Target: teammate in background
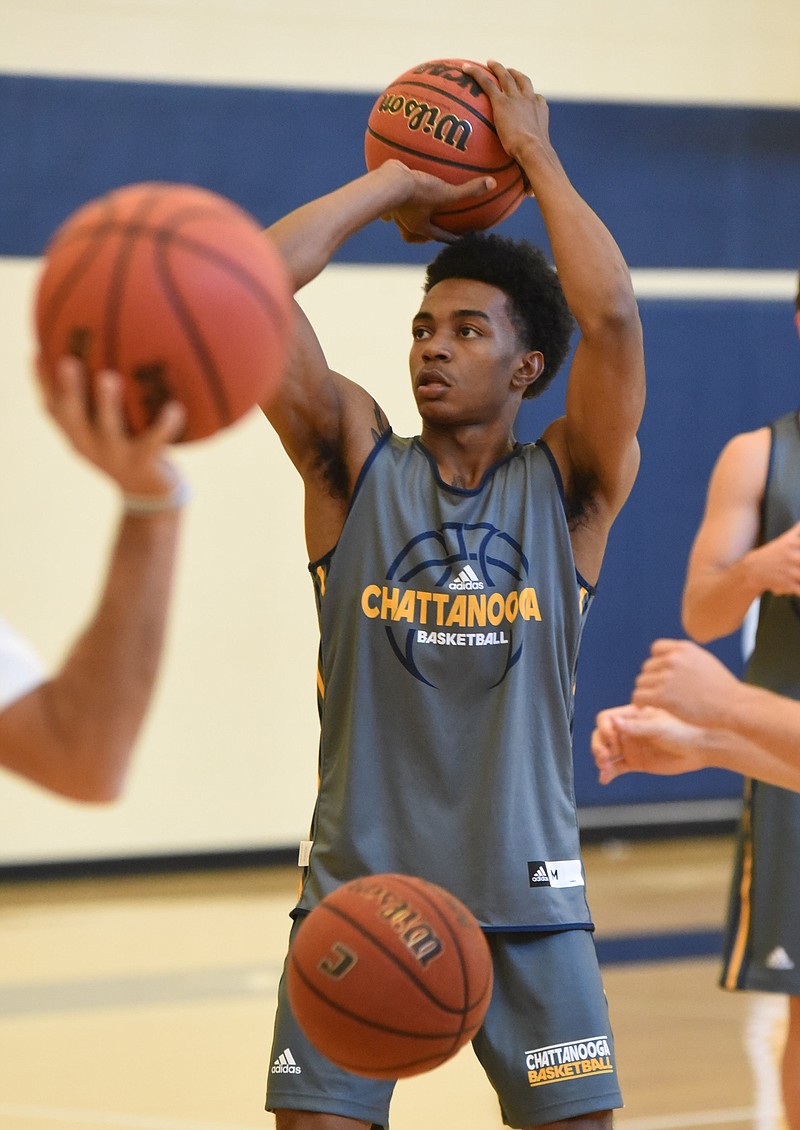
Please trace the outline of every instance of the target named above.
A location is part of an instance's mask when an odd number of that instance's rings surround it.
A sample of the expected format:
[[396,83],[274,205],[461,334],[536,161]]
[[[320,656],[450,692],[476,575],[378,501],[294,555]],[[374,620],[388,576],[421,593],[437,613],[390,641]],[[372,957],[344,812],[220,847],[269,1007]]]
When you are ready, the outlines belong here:
[[[727,635],[740,627],[753,600],[761,598],[755,647],[746,667],[745,681],[781,694],[800,699],[800,622],[797,599],[800,594],[800,419],[794,410],[767,427],[733,437],[721,454],[710,479],[706,510],[690,556],[683,602],[683,619],[686,632],[701,643]],[[800,795],[755,779],[747,779],[731,892],[721,980],[723,988],[783,993],[789,995],[789,1024],[782,1065],[783,1100],[790,1130],[800,1130],[800,947],[797,943],[797,916],[800,911],[800,875],[794,861],[800,842]],[[800,291],[795,302],[795,320],[800,330]]]
[[658,775],[676,775],[715,766],[800,792],[800,702],[739,681],[714,655],[688,640],[656,640],[637,678],[630,704],[599,712],[592,738],[592,751],[603,785],[628,772],[645,772]]
[[[795,783],[795,774],[784,777],[798,708],[773,696],[771,721],[763,697],[727,686],[715,709],[701,683],[668,701],[647,689],[654,667],[646,664],[633,699],[636,705],[666,705],[684,719],[705,725],[711,707],[711,735],[679,733],[671,720],[649,716],[646,725],[661,728],[660,743],[695,740],[695,757],[704,759],[712,742],[714,764],[722,755],[747,775],[731,891],[720,984],[726,989],[785,994],[789,1000],[789,1019],[781,1069],[784,1109],[790,1130],[800,1130],[800,947],[797,926],[800,909],[800,873],[796,863],[800,842],[800,795],[777,785]],[[755,646],[746,666],[745,682],[792,699],[800,699],[800,415],[794,410],[766,427],[734,437],[723,449],[710,479],[705,513],[690,556],[683,600],[683,623],[688,634],[703,643],[739,630],[754,600],[760,600]],[[800,332],[800,285],[795,302],[795,322]],[[660,650],[653,658],[655,665],[667,661],[671,653]],[[634,724],[641,739],[642,718],[626,722],[628,733]],[[735,744],[719,727],[735,732]],[[628,739],[626,759],[634,750]]]
[[173,465],[164,458],[164,447],[179,434],[185,413],[177,403],[167,404],[150,430],[132,438],[125,430],[118,375],[104,372],[95,377],[95,411],[89,413],[84,372],[74,359],[64,359],[52,381],[41,379],[48,410],[76,451],[117,483],[121,490],[123,511],[100,602],[94,615],[56,674],[47,679],[32,648],[0,620],[0,765],[52,791],[78,800],[100,802],[113,800],[121,790],[136,739],[152,694],[161,656],[173,576],[182,505],[189,492]]
[[[399,439],[370,393],[330,369],[310,323],[298,312],[298,340],[279,397],[265,410],[305,484],[305,528],[320,621],[320,786],[293,933],[319,899],[342,882],[364,874],[396,871],[417,874],[450,890],[469,906],[487,931],[496,972],[493,1000],[473,1047],[499,1095],[504,1122],[517,1128],[571,1124],[607,1129],[620,1100],[608,1014],[592,939],[572,788],[571,724],[577,653],[611,525],[631,490],[640,463],[636,435],[644,405],[644,364],[640,322],[626,263],[608,230],[573,188],[550,142],[547,104],[524,74],[490,63],[497,85],[470,66],[464,68],[490,97],[501,143],[523,168],[547,228],[558,274],[535,248],[488,234],[454,240],[430,222],[435,212],[493,184],[484,177],[457,188],[393,161],[286,216],[270,229],[298,290],[318,275],[344,241],[380,216],[395,221],[406,239],[453,241],[429,264],[420,309],[413,315],[410,370],[423,430],[416,439]],[[315,1052],[295,1022],[281,984],[267,1099],[280,1130],[341,1130],[387,1125],[393,1083],[350,1076]],[[575,316],[580,335],[569,376],[566,415],[550,423],[537,444],[517,444],[513,426],[522,400],[544,391],[567,353]],[[362,311],[344,311],[354,337],[370,332]],[[579,1060],[591,1037],[594,1058]]]

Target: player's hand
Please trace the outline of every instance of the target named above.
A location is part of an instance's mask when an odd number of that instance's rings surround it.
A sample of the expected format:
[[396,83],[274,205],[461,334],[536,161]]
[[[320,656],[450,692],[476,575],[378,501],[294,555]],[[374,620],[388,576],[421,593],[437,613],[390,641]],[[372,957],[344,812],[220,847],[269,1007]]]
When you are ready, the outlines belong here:
[[[535,91],[530,78],[521,71],[506,67],[494,60],[489,60],[486,64],[496,81],[492,81],[483,70],[470,63],[465,63],[462,69],[476,81],[491,102],[494,121],[499,140],[508,154],[522,166],[524,162],[523,154],[530,155],[531,142],[537,143],[540,152],[553,151],[549,136],[549,107],[544,97]],[[530,195],[532,191],[530,184],[525,184]]]
[[632,701],[636,706],[650,706],[659,707],[687,722],[706,727],[719,727],[725,724],[725,706],[736,692],[738,681],[724,665],[709,652],[691,641],[660,639],[653,643],[650,656],[644,663],[635,683]]
[[675,775],[706,768],[702,753],[702,730],[682,721],[666,711],[651,707],[637,707],[629,705],[605,710],[597,715],[595,728],[591,737],[591,751],[597,768],[600,784],[606,784],[624,774],[635,771],[663,775]]
[[122,379],[118,373],[103,371],[89,378],[80,362],[71,357],[64,357],[52,374],[46,373],[41,359],[37,359],[36,369],[46,408],[75,451],[115,481],[124,493],[157,498],[172,494],[178,476],[165,456],[165,446],[178,438],[185,421],[185,408],[176,402],[166,403],[149,429],[132,436],[127,427],[123,406]]
[[439,227],[433,222],[432,217],[436,212],[452,207],[469,198],[482,196],[496,187],[496,181],[491,176],[479,176],[459,185],[451,184],[431,174],[411,169],[396,161],[392,163],[403,169],[408,178],[408,193],[406,202],[384,215],[382,219],[396,223],[405,242],[416,243],[436,240],[442,242],[453,242],[459,237]]
[[777,595],[800,595],[800,524],[799,522],[778,537],[748,552],[749,566],[756,572],[758,588],[763,592],[769,591]]

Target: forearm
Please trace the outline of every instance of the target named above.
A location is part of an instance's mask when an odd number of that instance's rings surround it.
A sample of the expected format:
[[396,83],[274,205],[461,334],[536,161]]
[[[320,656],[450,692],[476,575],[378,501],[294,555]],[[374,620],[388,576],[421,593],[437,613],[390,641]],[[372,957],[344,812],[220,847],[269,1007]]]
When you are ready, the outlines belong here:
[[515,155],[534,191],[548,234],[560,281],[569,305],[585,338],[599,326],[630,323],[638,326],[638,312],[629,271],[618,245],[605,225],[572,185],[556,153],[550,144],[539,138],[527,138]]
[[154,688],[162,650],[174,570],[180,519],[178,509],[147,516],[126,515],[122,520],[113,551],[105,586],[93,618],[70,650],[58,674],[5,711],[0,724],[0,762],[55,792],[86,801],[108,801],[119,793],[139,731]]
[[739,629],[751,604],[760,597],[763,591],[752,571],[750,554],[746,554],[726,567],[690,568],[682,600],[682,622],[686,633],[699,643],[704,643],[727,636]]
[[296,292],[322,271],[338,248],[369,223],[402,206],[412,193],[412,182],[407,170],[395,161],[389,162],[334,191],[295,210],[268,228],[267,233],[275,243],[287,266]]
[[[736,690],[727,703],[725,730],[761,747],[775,760],[794,773],[800,784],[800,702],[762,688],[743,683],[737,683]],[[751,768],[750,775],[760,777],[760,773]],[[798,783],[786,787],[797,788]]]

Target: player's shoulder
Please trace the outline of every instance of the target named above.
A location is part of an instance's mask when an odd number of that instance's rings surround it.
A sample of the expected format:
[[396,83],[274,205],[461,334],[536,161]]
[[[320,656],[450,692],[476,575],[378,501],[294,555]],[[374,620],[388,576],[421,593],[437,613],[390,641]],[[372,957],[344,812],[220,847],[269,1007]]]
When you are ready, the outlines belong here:
[[764,426],[750,431],[739,433],[727,441],[722,450],[718,460],[719,464],[757,461],[768,458],[771,444],[772,431],[770,426]]
[[718,496],[720,492],[731,497],[755,499],[761,496],[765,487],[768,472],[771,444],[771,430],[769,426],[738,434],[727,441],[717,460],[712,473],[712,488]]

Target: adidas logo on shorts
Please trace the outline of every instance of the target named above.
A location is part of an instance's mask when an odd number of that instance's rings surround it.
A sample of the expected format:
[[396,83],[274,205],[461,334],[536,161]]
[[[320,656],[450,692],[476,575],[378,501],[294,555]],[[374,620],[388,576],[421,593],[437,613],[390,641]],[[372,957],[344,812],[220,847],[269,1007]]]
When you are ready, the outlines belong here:
[[297,1074],[301,1074],[301,1069],[296,1062],[288,1046],[276,1059],[273,1064],[271,1070],[271,1074],[283,1074],[288,1073]]
[[782,946],[776,946],[767,957],[765,963],[766,968],[774,970],[781,970],[786,971],[795,969],[795,964]]

